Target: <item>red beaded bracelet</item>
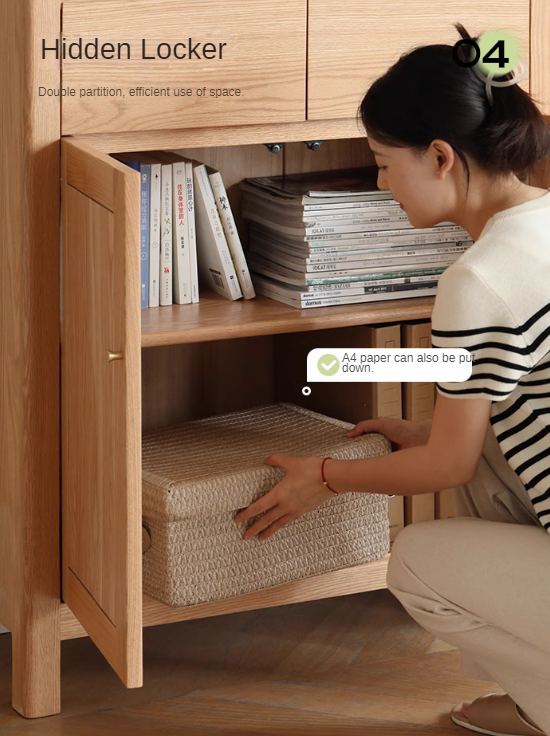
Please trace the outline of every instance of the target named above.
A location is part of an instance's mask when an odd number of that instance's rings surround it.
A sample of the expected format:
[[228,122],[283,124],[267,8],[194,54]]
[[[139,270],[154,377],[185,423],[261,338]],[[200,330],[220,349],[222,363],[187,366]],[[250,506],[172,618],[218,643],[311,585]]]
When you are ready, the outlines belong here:
[[325,457],[322,462],[321,469],[322,482],[330,491],[337,495],[340,493],[336,491],[329,486],[328,483],[325,478],[324,473],[324,465],[327,459],[333,459],[330,457]]

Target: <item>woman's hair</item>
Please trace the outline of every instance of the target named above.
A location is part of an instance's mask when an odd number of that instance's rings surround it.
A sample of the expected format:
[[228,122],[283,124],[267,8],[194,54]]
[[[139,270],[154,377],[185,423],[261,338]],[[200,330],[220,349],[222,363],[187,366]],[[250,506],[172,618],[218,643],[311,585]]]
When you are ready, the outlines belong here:
[[[496,176],[514,174],[521,179],[526,177],[537,161],[550,154],[550,131],[543,116],[530,96],[516,84],[505,87],[492,87],[493,105],[488,100],[484,83],[471,68],[462,66],[453,59],[453,46],[440,44],[419,47],[402,56],[385,74],[374,82],[363,98],[358,113],[368,135],[389,146],[408,147],[424,152],[435,138],[442,139],[450,144],[464,165],[468,187],[471,175],[465,153],[485,171]],[[458,50],[462,59],[467,60],[472,46],[464,43]],[[471,38],[462,25],[456,22],[455,27],[464,40]],[[494,77],[495,82],[511,79],[514,75],[510,74]]]

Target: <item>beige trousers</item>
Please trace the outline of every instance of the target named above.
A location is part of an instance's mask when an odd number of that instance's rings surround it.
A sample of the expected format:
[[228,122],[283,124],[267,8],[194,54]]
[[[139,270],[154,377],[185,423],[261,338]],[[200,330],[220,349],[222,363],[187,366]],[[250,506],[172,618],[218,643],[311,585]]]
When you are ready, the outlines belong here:
[[506,460],[489,425],[477,474],[472,483],[456,488],[454,492],[456,518],[428,521],[407,526],[398,535],[393,545],[387,576],[387,585],[414,620],[436,637],[461,649],[463,674],[469,677],[495,682],[550,736],[550,534],[544,529],[535,513],[525,488]]

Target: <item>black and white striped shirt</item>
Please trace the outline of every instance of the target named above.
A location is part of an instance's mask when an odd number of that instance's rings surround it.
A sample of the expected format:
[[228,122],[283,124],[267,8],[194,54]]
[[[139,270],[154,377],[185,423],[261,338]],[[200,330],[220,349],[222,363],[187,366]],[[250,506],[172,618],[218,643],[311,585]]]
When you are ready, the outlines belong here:
[[434,347],[463,347],[473,353],[472,375],[469,380],[461,383],[436,383],[437,389],[442,395],[458,398],[487,398],[493,402],[490,421],[505,458],[525,486],[541,524],[550,532],[550,191],[539,198],[497,213],[489,219],[478,239],[440,278],[432,316],[432,343]]

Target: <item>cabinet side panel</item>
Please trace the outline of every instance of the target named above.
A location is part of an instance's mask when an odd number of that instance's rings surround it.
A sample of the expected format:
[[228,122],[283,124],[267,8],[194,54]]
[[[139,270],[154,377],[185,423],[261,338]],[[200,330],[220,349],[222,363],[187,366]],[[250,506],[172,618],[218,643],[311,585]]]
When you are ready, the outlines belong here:
[[13,706],[26,717],[46,716],[60,711],[59,675],[59,272],[59,103],[47,104],[38,97],[38,86],[55,87],[59,82],[59,63],[40,60],[40,38],[59,33],[59,1],[3,0],[0,4],[0,136],[0,361],[0,621],[13,632]]

